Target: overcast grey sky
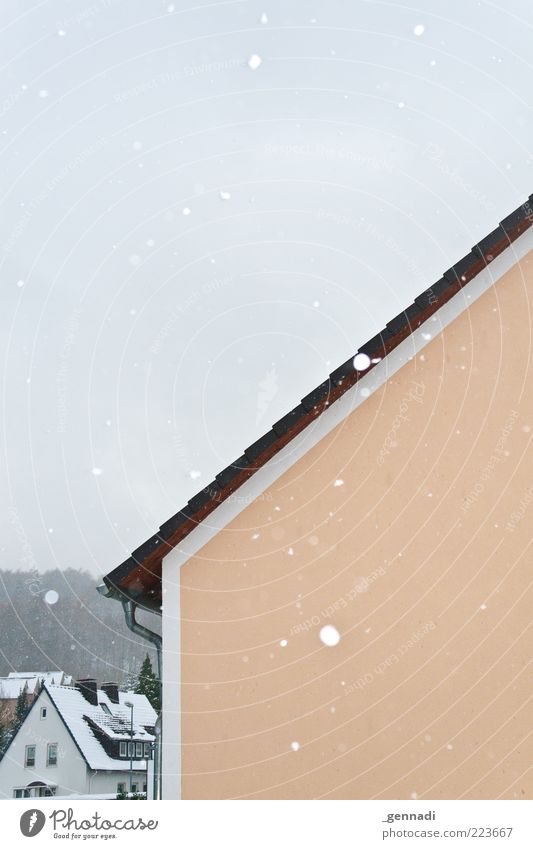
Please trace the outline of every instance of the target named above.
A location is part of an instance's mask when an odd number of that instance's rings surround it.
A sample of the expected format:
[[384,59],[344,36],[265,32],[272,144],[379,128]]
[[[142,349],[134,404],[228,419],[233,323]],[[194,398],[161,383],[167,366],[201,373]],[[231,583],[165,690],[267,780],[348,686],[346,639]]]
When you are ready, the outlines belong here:
[[0,27],[1,263],[1,345],[3,413],[1,566],[7,568],[85,567],[98,575],[109,571],[256,438],[533,191],[531,81],[533,6],[526,0],[495,3],[441,0],[419,3],[307,0],[209,2],[142,0],[2,0]]

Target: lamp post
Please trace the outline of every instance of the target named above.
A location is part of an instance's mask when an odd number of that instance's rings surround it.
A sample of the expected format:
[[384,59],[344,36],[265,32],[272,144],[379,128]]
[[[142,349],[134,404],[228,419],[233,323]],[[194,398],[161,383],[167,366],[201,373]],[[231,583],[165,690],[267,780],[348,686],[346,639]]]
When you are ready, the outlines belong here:
[[133,711],[134,707],[133,703],[128,701],[123,704],[130,709],[130,764],[129,787],[129,791],[132,795],[133,773],[133,752],[134,748],[133,737]]

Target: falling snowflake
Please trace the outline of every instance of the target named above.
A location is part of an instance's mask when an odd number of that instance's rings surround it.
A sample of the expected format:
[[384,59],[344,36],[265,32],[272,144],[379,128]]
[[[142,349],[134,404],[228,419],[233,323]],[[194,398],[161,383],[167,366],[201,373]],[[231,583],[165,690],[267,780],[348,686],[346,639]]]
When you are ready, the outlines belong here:
[[286,639],[282,639],[279,644],[281,647],[285,647],[288,645],[288,641]]
[[100,476],[103,474],[103,470],[102,469],[98,467],[94,467],[92,470],[92,474],[95,476]]
[[291,547],[289,547],[287,551],[288,555],[291,555],[291,557],[294,553],[294,549]]
[[341,637],[337,629],[332,625],[326,625],[321,628],[319,635],[320,639],[326,646],[331,647],[336,646],[340,641]]
[[260,56],[256,54],[252,54],[248,60],[248,67],[252,70],[257,70],[260,66],[262,64],[262,60]]
[[357,353],[353,360],[353,364],[354,368],[358,371],[363,371],[367,370],[371,363],[370,357],[364,353]]
[[403,109],[405,107],[405,103],[402,101],[398,103],[398,107],[399,109]]
[[225,200],[229,200],[231,197],[231,193],[227,191],[221,190],[219,193],[219,195],[220,199]]
[[296,741],[292,741],[294,742],[291,742],[291,749],[296,752],[297,751],[300,749],[300,743]]
[[48,90],[44,89],[43,89],[39,91],[39,97],[42,99],[48,98],[49,94]]
[[182,211],[182,213],[185,217],[186,216],[190,215],[191,211],[192,210],[188,207],[184,207]]
[[196,469],[193,469],[189,471],[189,477],[193,480],[195,480],[201,477],[201,471],[200,471]]
[[56,604],[59,598],[59,594],[54,590],[48,590],[44,596],[44,600],[48,605],[52,605]]
[[339,487],[344,485],[344,480],[342,479],[336,479],[334,482],[334,487]]
[[17,282],[17,287],[22,288],[24,285],[25,280],[19,279]]
[[263,24],[267,24],[268,22],[268,18],[266,13],[264,12],[263,12],[260,20],[262,25]]
[[422,24],[418,24],[414,27],[413,31],[414,35],[420,37],[418,36],[422,36],[425,30],[425,26]]

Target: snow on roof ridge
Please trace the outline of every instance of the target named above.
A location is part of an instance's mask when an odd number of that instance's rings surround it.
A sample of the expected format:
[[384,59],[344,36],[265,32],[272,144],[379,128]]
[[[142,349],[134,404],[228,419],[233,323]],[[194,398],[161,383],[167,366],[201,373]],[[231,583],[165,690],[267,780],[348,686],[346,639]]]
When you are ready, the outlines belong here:
[[[108,755],[94,733],[89,723],[93,723],[111,739],[118,740],[130,737],[129,722],[129,711],[124,705],[111,702],[103,691],[98,690],[98,704],[92,705],[75,685],[45,684],[45,689],[90,767],[94,769],[120,770],[124,768],[123,762]],[[146,742],[150,742],[155,738],[146,731],[146,726],[154,725],[157,714],[144,694],[132,694],[137,702],[134,706],[134,737],[141,738]],[[114,722],[120,725],[120,721],[124,722],[124,732],[116,731],[110,725]],[[109,716],[99,705],[103,701],[113,714]],[[138,769],[146,767],[139,766],[144,760],[134,761]]]

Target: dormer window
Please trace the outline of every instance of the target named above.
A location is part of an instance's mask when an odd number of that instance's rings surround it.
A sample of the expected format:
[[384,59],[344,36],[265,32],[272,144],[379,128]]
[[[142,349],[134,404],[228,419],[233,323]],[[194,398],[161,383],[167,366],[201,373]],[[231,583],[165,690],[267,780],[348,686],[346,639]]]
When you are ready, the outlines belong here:
[[100,706],[101,708],[106,714],[111,715],[112,715],[112,713],[106,703],[100,703]]
[[127,755],[127,743],[125,742],[120,742],[119,747],[119,756],[122,757],[126,757]]

